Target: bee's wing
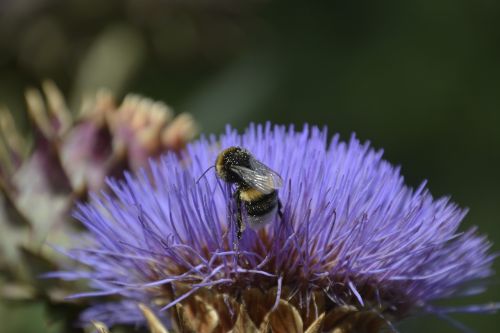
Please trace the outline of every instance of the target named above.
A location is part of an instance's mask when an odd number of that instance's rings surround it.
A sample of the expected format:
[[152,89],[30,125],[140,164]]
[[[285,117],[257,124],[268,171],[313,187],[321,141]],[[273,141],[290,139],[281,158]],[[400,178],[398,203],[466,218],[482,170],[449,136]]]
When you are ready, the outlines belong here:
[[251,168],[247,168],[242,166],[231,166],[231,170],[237,174],[249,185],[257,189],[263,193],[268,194],[272,192],[272,191],[281,187],[283,182],[281,176],[276,172],[268,167],[257,160],[252,158],[250,161]]

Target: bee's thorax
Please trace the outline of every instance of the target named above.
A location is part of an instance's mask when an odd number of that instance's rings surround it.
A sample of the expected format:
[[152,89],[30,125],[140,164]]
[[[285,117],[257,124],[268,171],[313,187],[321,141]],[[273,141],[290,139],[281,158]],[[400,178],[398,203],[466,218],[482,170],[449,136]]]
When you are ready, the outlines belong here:
[[217,175],[222,179],[227,182],[232,183],[243,183],[241,177],[231,170],[231,166],[243,166],[249,168],[251,155],[245,150],[239,147],[229,147],[221,152],[218,156],[215,164]]

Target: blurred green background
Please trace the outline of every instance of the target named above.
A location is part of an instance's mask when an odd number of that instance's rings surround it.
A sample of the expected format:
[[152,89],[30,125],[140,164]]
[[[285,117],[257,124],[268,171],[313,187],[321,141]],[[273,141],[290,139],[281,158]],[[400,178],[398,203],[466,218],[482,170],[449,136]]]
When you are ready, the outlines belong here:
[[[119,96],[131,91],[166,102],[176,110],[192,112],[205,133],[220,132],[227,122],[242,130],[250,121],[327,125],[332,133],[340,132],[346,139],[351,132],[385,150],[386,159],[401,165],[408,183],[414,187],[426,178],[434,196],[451,195],[454,201],[471,209],[464,223],[465,228],[476,225],[494,242],[493,251],[500,251],[500,20],[500,4],[494,0],[414,1],[313,1],[147,0],[138,1],[92,0],[2,0],[0,6],[0,102],[13,110],[21,128],[27,128],[23,94],[26,86],[38,86],[43,78],[53,79],[68,97],[71,105],[79,105],[81,96],[103,86],[110,88]],[[57,332],[59,327],[48,322],[41,307],[0,303],[1,332]],[[443,321],[430,316],[411,319],[399,326],[401,332],[453,332],[458,331]],[[478,332],[495,332],[500,319],[498,315],[459,315],[454,317]],[[499,278],[494,278],[489,292],[466,302],[483,303],[500,299]]]

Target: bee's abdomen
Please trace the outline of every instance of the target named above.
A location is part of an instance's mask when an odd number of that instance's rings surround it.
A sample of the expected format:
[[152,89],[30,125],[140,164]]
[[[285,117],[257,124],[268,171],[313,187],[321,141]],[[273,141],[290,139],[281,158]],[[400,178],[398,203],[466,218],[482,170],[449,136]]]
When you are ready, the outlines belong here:
[[263,194],[253,189],[248,189],[250,190],[240,192],[240,197],[244,203],[248,215],[253,216],[262,216],[272,211],[277,206],[278,202],[278,198],[277,191],[274,191],[268,194]]

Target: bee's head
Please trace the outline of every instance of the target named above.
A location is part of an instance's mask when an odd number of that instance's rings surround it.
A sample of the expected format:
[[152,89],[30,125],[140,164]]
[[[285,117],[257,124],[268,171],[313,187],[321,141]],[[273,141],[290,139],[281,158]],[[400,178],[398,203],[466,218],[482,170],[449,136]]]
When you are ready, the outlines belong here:
[[231,170],[231,166],[243,166],[249,168],[250,166],[250,159],[251,155],[248,151],[240,147],[233,146],[226,149],[221,152],[218,156],[216,160],[215,166],[217,175],[223,180],[230,183],[237,183],[242,181],[240,177],[235,173]]

